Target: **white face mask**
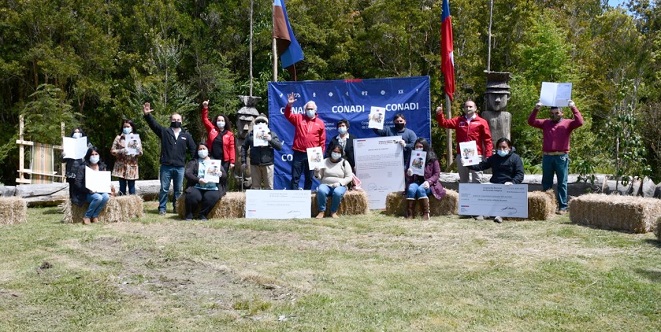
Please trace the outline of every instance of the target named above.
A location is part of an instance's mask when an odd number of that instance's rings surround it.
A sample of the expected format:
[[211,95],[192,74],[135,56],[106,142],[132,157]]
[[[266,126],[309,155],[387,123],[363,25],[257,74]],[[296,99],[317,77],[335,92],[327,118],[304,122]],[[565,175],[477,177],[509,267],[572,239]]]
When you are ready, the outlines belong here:
[[97,164],[99,161],[99,156],[97,155],[94,155],[90,156],[90,163],[95,164]]
[[208,155],[208,150],[198,150],[198,156],[203,159],[207,157]]
[[503,150],[499,149],[498,151],[497,149],[497,154],[502,157],[504,157],[508,155],[510,151],[508,150]]
[[342,156],[342,154],[341,153],[333,152],[331,154],[331,159],[335,160],[339,160]]
[[225,122],[223,121],[219,121],[216,123],[217,125],[220,129],[224,129],[225,125]]
[[77,139],[82,137],[82,133],[74,133],[72,136],[72,137]]
[[315,117],[316,111],[314,110],[306,110],[306,116],[311,119]]
[[423,151],[423,148],[416,148],[413,150],[418,151]]
[[132,128],[130,127],[124,127],[123,129],[123,133],[128,135],[129,134],[132,132]]
[[347,132],[347,128],[343,126],[342,127],[338,127],[338,132],[343,135],[344,134],[348,133]]

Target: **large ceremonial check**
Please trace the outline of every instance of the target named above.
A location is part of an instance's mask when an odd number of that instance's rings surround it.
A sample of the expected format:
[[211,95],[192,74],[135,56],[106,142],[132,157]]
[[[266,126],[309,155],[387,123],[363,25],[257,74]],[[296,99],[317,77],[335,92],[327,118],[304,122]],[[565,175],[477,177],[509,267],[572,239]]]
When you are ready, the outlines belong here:
[[459,215],[469,215],[492,216],[528,218],[528,202],[527,195],[528,189],[526,184],[515,184],[511,185],[497,184],[489,184],[459,183]]
[[276,219],[311,218],[311,192],[308,190],[246,190],[246,199],[245,212],[246,218],[263,219]]
[[403,153],[403,147],[397,142],[401,139],[398,135],[391,137],[380,137],[354,140],[354,148],[357,172],[357,176],[361,181],[361,187],[368,193],[368,204],[370,209],[384,209],[386,205],[386,197],[389,192],[404,191],[405,180],[404,176]]

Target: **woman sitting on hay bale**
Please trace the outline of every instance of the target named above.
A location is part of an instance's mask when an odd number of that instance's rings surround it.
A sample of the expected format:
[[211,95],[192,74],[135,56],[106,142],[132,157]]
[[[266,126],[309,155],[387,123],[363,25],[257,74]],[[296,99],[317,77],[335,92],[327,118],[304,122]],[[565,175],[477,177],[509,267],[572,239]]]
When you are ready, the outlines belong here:
[[330,157],[323,160],[324,165],[323,168],[315,168],[314,173],[315,178],[319,179],[321,183],[317,189],[317,195],[316,195],[319,212],[316,218],[323,219],[326,208],[326,204],[328,196],[332,196],[330,209],[332,218],[338,218],[337,212],[343,197],[347,190],[347,185],[353,180],[353,172],[351,166],[347,160],[343,158],[344,154],[342,146],[334,143],[330,148]]
[[83,164],[78,167],[74,181],[70,184],[72,188],[72,194],[70,198],[72,203],[81,206],[88,201],[89,206],[84,215],[83,220],[83,224],[88,224],[98,222],[98,217],[108,201],[111,194],[115,190],[111,186],[111,193],[100,192],[94,192],[86,188],[85,169],[89,168],[94,171],[106,171],[106,165],[100,160],[100,156],[96,147],[90,147],[85,155]]
[[[514,149],[510,140],[504,137],[498,140],[496,144],[497,153],[488,158],[477,165],[468,166],[469,169],[481,171],[491,168],[493,173],[490,181],[491,183],[508,185],[515,184],[520,184],[524,178],[524,170],[522,161],[518,154],[514,153]],[[502,223],[502,217],[496,215],[493,222]]]
[[440,200],[445,196],[446,192],[439,180],[441,171],[439,162],[437,157],[433,151],[431,151],[430,146],[427,140],[423,138],[417,138],[414,144],[414,151],[426,151],[424,167],[424,176],[414,174],[413,170],[410,166],[406,172],[406,185],[407,207],[406,218],[411,219],[415,217],[415,207],[416,199],[422,203],[422,215],[424,220],[429,220],[430,216],[429,195],[430,193]]
[[[197,150],[199,158],[189,161],[185,169],[185,177],[187,181],[185,193],[185,220],[192,220],[194,211],[196,210],[199,204],[201,204],[198,216],[198,220],[207,220],[207,215],[214,206],[226,192],[227,173],[221,165],[216,165],[217,169],[213,167],[209,155],[208,147],[204,143],[200,143]],[[211,182],[209,179],[210,175],[218,177],[218,182]]]

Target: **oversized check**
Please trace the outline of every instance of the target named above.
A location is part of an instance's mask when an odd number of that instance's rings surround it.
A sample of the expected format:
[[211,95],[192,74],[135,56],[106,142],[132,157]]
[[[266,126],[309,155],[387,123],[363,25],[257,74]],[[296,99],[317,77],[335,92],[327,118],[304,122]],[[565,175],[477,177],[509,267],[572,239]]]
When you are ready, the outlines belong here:
[[393,136],[391,137],[379,137],[354,140],[354,151],[357,171],[357,176],[361,181],[361,186],[366,192],[368,196],[368,205],[370,209],[385,209],[386,203],[386,197],[389,192],[403,191],[405,182],[404,176],[403,153],[403,149],[399,143],[401,136]]
[[527,184],[515,184],[511,185],[495,184],[459,183],[459,215],[471,215],[492,216],[511,217],[528,218],[528,200],[527,198],[528,188]]
[[245,212],[246,218],[263,219],[278,219],[311,218],[311,192],[308,190],[246,190],[246,199]]

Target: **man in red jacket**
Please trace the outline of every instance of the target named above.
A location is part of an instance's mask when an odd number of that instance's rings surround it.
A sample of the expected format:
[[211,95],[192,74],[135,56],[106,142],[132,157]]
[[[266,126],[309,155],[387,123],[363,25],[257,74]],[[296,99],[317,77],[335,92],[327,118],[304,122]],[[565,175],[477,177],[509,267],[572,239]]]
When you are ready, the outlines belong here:
[[469,100],[464,103],[464,114],[451,119],[445,119],[442,107],[436,108],[436,119],[441,127],[452,129],[456,130],[457,152],[456,158],[458,171],[460,179],[460,183],[469,183],[469,172],[472,176],[472,182],[477,183],[481,183],[481,176],[482,172],[471,170],[462,165],[459,143],[464,142],[475,141],[477,146],[478,153],[484,161],[493,154],[493,144],[490,129],[487,121],[477,115],[477,108],[474,101]]
[[290,185],[290,189],[294,190],[299,189],[299,183],[302,173],[305,177],[303,189],[310,190],[312,186],[313,171],[309,170],[309,166],[307,156],[307,148],[320,147],[325,150],[326,138],[325,123],[316,115],[317,107],[314,101],[308,101],[304,107],[305,115],[301,114],[293,114],[291,109],[293,104],[296,100],[293,94],[288,94],[288,103],[284,110],[284,114],[287,119],[294,127],[295,131],[293,144],[292,173],[292,177]]

